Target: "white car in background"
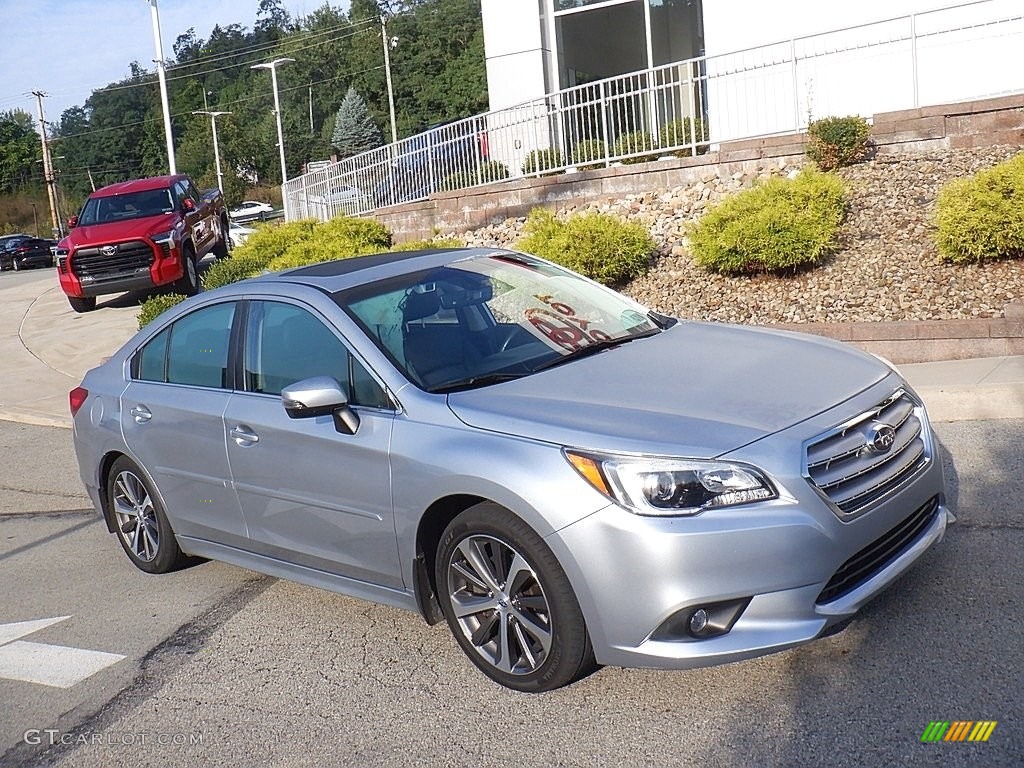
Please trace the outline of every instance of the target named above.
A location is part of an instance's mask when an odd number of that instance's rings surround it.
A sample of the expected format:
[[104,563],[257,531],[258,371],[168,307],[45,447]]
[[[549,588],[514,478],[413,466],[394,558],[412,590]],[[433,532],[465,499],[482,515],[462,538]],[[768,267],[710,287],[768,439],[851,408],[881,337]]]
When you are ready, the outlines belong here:
[[228,234],[233,248],[242,245],[255,230],[255,228],[241,225],[232,221],[230,224]]
[[273,212],[273,206],[267,203],[259,201],[243,201],[238,207],[229,211],[230,218],[234,220],[252,218]]

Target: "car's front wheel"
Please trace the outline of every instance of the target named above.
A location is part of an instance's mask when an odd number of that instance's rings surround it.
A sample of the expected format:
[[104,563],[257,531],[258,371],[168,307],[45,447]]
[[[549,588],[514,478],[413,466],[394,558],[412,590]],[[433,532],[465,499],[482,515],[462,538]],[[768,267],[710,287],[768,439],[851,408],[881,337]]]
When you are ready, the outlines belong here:
[[68,296],[69,304],[74,312],[79,313],[92,312],[96,307],[97,300],[96,297],[80,297]]
[[127,457],[122,456],[115,461],[108,476],[106,500],[108,505],[108,512],[114,523],[118,538],[124,550],[136,567],[148,573],[164,573],[173,570],[183,562],[183,557],[159,499],[153,491],[143,472]]
[[182,253],[183,267],[183,276],[175,283],[174,288],[176,292],[188,296],[192,296],[199,292],[199,283],[197,261],[195,253],[191,246],[189,245],[183,247]]
[[439,601],[450,628],[465,653],[491,679],[507,687],[524,692],[542,692],[564,686],[590,673],[595,667],[593,652],[583,617],[571,585],[551,550],[524,521],[498,505],[484,502],[468,509],[451,522],[441,538],[434,567]]

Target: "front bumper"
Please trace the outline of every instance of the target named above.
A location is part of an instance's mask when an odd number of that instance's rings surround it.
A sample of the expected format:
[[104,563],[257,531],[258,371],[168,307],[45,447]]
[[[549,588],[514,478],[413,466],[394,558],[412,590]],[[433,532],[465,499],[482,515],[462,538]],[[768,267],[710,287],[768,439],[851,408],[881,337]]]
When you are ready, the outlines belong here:
[[[691,517],[642,517],[613,505],[549,536],[547,542],[562,563],[580,601],[598,663],[628,667],[689,668],[741,660],[797,646],[821,636],[830,626],[843,622],[893,582],[943,536],[950,515],[945,505],[943,473],[927,428],[931,461],[900,489],[852,519],[842,519],[801,474],[797,460],[779,464],[778,455],[821,429],[821,421],[803,426],[808,435],[777,435],[744,452],[744,458],[763,468],[781,485],[778,500],[710,511]],[[700,639],[685,631],[687,616],[699,606],[750,600],[726,633]],[[843,576],[853,572],[857,577],[847,586],[836,589]],[[799,450],[784,452],[798,458]]]

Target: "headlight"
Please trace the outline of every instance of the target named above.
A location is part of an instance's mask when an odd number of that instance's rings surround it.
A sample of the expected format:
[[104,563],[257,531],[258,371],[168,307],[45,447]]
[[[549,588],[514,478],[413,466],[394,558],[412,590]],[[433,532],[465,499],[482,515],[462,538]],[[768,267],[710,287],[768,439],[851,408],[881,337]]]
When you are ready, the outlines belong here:
[[566,450],[565,455],[574,468],[595,488],[635,513],[645,515],[675,516],[697,514],[707,509],[724,507],[776,498],[778,494],[766,477],[755,468],[731,462],[634,457],[604,456]]
[[151,236],[152,241],[161,248],[165,255],[169,254],[176,246],[175,239],[175,231],[171,230],[166,232]]

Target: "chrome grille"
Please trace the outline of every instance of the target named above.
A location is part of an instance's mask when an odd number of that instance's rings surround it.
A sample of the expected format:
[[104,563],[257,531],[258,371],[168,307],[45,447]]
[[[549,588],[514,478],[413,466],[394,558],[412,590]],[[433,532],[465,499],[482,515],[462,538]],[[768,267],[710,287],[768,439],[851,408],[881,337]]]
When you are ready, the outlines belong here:
[[937,495],[905,519],[901,523],[855,554],[841,566],[816,599],[816,604],[824,604],[837,599],[856,589],[886,567],[911,546],[921,533],[929,527],[934,519],[939,505]]
[[[809,480],[845,515],[850,515],[866,507],[900,486],[929,462],[921,423],[916,411],[916,403],[901,389],[874,409],[812,441],[806,448],[806,473]],[[879,446],[874,438],[880,432],[887,433],[886,441],[891,438],[891,445]]]
[[102,246],[85,248],[75,251],[71,261],[71,267],[78,277],[91,277],[97,279],[119,275],[150,267],[154,259],[154,253],[151,247],[143,241],[130,241],[116,244],[117,252],[108,256],[100,252]]

